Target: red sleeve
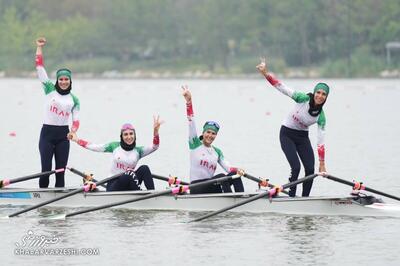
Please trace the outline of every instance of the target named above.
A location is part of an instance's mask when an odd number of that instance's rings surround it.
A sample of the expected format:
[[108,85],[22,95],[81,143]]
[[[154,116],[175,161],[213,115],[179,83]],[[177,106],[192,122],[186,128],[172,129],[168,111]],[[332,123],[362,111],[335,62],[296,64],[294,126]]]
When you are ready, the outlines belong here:
[[153,145],[159,145],[160,144],[160,140],[159,135],[155,135],[153,138]]
[[35,59],[36,66],[44,66],[43,60],[43,56],[41,55],[37,55],[36,54]]
[[86,147],[88,143],[89,142],[81,139],[79,139],[77,143],[81,146],[84,147]]
[[192,102],[188,102],[190,103],[186,103],[186,108],[188,118],[189,117],[193,117],[193,109]]
[[280,82],[273,74],[269,73],[266,76],[266,78],[273,87],[274,85],[274,87],[280,83]]
[[325,159],[325,146],[323,145],[318,145],[317,149],[318,151],[319,160],[322,161],[326,160]]

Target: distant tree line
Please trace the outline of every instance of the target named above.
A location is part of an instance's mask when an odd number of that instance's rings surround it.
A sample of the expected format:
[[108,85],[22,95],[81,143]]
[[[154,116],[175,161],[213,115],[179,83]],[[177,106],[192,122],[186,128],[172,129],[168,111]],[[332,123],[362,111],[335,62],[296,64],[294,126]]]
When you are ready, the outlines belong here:
[[99,73],[108,70],[127,71],[146,70],[180,72],[197,70],[218,73],[254,73],[258,58],[263,55],[267,56],[274,71],[284,72],[288,69],[317,69],[323,76],[338,77],[373,76],[385,69],[400,68],[400,50],[392,53],[391,65],[387,65],[385,59],[385,43],[400,40],[400,0],[177,0],[103,0],[89,1],[73,0],[63,1],[41,0],[0,0],[0,71],[17,74],[22,71],[33,70],[34,41],[37,36],[45,36],[49,44],[44,49],[46,65],[52,68],[68,66],[77,71]]

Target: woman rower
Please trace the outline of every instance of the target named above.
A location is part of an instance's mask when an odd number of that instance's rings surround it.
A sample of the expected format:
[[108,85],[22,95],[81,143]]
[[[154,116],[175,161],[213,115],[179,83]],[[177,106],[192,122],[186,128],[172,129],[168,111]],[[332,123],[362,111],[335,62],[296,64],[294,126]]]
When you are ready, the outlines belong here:
[[[69,140],[72,136],[71,133],[75,133],[79,127],[79,121],[78,116],[80,105],[78,98],[71,93],[72,77],[71,71],[67,69],[59,69],[56,73],[57,79],[55,85],[50,81],[44,67],[42,48],[46,43],[46,38],[39,38],[35,41],[37,46],[35,59],[38,76],[43,85],[44,92],[46,96],[45,109],[45,115],[43,124],[40,135],[39,148],[41,159],[42,172],[50,171],[52,167],[52,158],[55,157],[55,163],[56,169],[65,168],[67,164],[68,160],[70,145]],[[64,172],[56,173],[55,187],[65,187]],[[49,185],[49,176],[47,175],[39,178],[39,186],[46,189]],[[68,126],[70,117],[72,117],[72,126],[70,131]]]
[[[297,180],[300,170],[300,164],[299,157],[303,164],[306,176],[314,174],[314,168],[315,160],[313,150],[308,135],[308,128],[313,124],[317,123],[318,127],[318,143],[317,148],[319,159],[319,172],[326,172],[325,163],[325,150],[324,139],[326,119],[323,108],[329,93],[329,86],[325,83],[318,83],[314,88],[313,93],[306,93],[295,91],[288,87],[272,75],[268,70],[266,64],[265,59],[261,59],[261,63],[256,67],[259,71],[269,82],[273,86],[279,91],[293,99],[296,103],[296,105],[283,122],[280,132],[280,139],[281,147],[291,167],[291,175],[289,179],[290,182]],[[312,187],[313,179],[303,183],[303,187],[302,196],[308,197]],[[296,187],[290,187],[289,196],[294,197],[296,194]]]
[[[218,148],[212,145],[218,133],[220,127],[217,122],[209,121],[205,122],[202,135],[199,138],[197,135],[193,111],[191,94],[187,86],[183,86],[183,95],[186,101],[186,108],[189,125],[189,138],[190,158],[191,162],[190,167],[190,178],[191,184],[193,184],[207,180],[221,177],[226,175],[222,174],[214,175],[218,164],[230,175],[237,174],[244,175],[244,170],[232,167],[231,167],[224,157],[222,151]],[[241,178],[237,178],[222,183],[221,185],[215,184],[190,189],[190,194],[211,193],[227,193],[232,192],[231,185],[233,185],[236,192],[243,192],[244,190],[243,184]]]
[[107,152],[113,154],[112,160],[111,171],[112,175],[123,173],[125,174],[116,179],[107,183],[107,191],[115,191],[138,190],[143,182],[147,190],[155,190],[154,183],[150,169],[147,165],[143,165],[134,171],[139,160],[158,149],[160,140],[159,139],[159,129],[162,122],[158,117],[154,117],[153,134],[153,142],[151,146],[146,147],[140,146],[136,146],[136,132],[134,127],[129,123],[122,125],[120,132],[120,141],[105,143],[107,144],[94,144],[82,139],[79,139],[76,134],[73,134],[72,140],[81,146],[87,149],[98,152]]

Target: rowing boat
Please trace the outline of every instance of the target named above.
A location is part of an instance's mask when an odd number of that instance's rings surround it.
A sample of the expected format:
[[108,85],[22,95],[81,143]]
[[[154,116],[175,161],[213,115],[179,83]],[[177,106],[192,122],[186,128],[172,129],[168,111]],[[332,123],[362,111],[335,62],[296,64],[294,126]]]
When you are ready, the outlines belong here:
[[[291,198],[284,196],[280,196],[275,198],[269,199],[263,198],[237,208],[231,211],[262,213],[274,213],[294,215],[335,215],[358,216],[377,216],[400,217],[400,205],[378,202],[367,204],[360,202],[359,197],[322,197],[318,196],[303,198],[301,197]],[[173,210],[196,211],[214,211],[239,202],[259,193],[258,191],[253,193],[228,193],[218,194],[180,195],[176,196],[166,195],[146,200],[119,206],[116,208],[124,208],[140,210]],[[101,192],[81,193],[53,203],[48,206],[56,207],[83,208],[90,207],[94,207],[114,202],[140,197],[155,192],[145,191],[124,191],[122,192]],[[0,206],[21,206],[34,205],[44,201],[58,197],[73,190],[73,188],[37,189],[9,188],[0,190]]]

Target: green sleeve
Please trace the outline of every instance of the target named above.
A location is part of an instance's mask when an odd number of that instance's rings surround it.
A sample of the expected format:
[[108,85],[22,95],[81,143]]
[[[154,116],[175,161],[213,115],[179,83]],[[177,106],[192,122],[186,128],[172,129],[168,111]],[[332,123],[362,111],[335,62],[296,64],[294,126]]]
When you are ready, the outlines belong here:
[[105,148],[104,152],[108,152],[112,153],[114,150],[120,146],[120,142],[110,142],[112,143],[108,143]]
[[139,158],[142,158],[144,153],[144,147],[142,146],[137,146],[139,147],[135,147],[135,148],[139,155]]
[[306,93],[300,92],[295,91],[292,96],[292,98],[295,102],[300,103],[306,102],[310,100],[309,94],[308,96]]
[[189,140],[189,146],[191,150],[195,149],[200,146],[202,145],[202,143],[200,139],[198,139],[200,138],[196,136],[194,137],[193,138]]
[[214,146],[213,147],[214,149],[218,155],[218,159],[221,160],[225,159],[224,158],[224,156],[221,150],[218,148]]
[[73,109],[75,109],[79,111],[80,109],[80,102],[78,98],[79,97],[77,97],[73,94],[71,93],[72,98],[74,103],[74,105]]
[[55,87],[53,83],[51,81],[47,81],[43,83],[43,88],[46,95],[47,95],[52,92],[55,91]]
[[324,129],[326,124],[326,118],[323,110],[322,110],[319,116],[317,123],[322,129]]

